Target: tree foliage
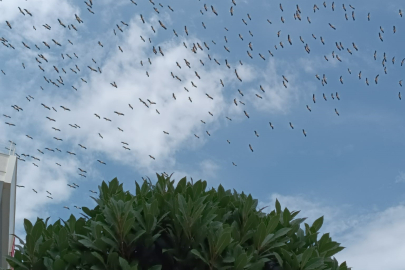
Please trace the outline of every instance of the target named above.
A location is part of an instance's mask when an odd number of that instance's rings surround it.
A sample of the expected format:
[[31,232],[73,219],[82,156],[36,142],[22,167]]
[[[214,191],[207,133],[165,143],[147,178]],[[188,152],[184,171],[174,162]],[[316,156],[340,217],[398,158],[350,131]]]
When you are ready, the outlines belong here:
[[268,215],[257,209],[258,201],[251,196],[225,189],[221,186],[207,190],[206,180],[190,184],[184,177],[175,186],[174,181],[161,175],[157,175],[158,179],[155,185],[146,181],[141,185],[136,183],[136,196],[124,190],[116,178],[107,184],[103,181],[99,189],[99,197],[94,199],[98,205],[93,209],[82,207],[83,212],[89,217],[76,219],[72,214],[67,221],[60,219],[53,224],[48,224],[49,217],[44,221],[38,218],[34,225],[28,219],[23,220],[26,233],[25,241],[19,238],[21,245],[17,245],[14,258],[8,256],[7,260],[14,269],[51,270],[73,269],[112,270],[170,270],[241,269],[254,270],[264,269],[303,270],[349,270],[345,262],[339,265],[336,259],[330,257],[343,249],[339,243],[333,241],[327,233],[318,240],[318,232],[323,223],[323,217],[318,218],[311,226],[305,223],[304,230],[299,227],[305,218],[295,219],[299,211],[282,210],[280,203],[276,200],[275,209]]

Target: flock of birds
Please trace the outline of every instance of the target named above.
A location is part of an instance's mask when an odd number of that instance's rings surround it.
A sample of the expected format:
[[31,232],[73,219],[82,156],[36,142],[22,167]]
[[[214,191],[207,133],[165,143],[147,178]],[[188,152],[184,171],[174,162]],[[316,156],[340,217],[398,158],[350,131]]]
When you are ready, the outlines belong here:
[[[43,75],[44,81],[53,87],[60,88],[65,87],[64,74],[71,72],[84,83],[88,82],[80,73],[84,71],[79,67],[80,63],[74,64],[70,68],[52,65],[42,50],[52,52],[53,47],[75,46],[71,40],[64,41],[52,39],[41,44],[30,44],[22,40],[20,46],[13,44],[5,37],[1,37],[0,40],[4,47],[13,50],[37,50],[37,56],[32,59],[38,69],[38,73]],[[239,39],[246,42],[246,56],[253,60],[255,53],[266,62],[266,57],[274,57],[276,50],[280,50],[296,42],[302,43],[306,53],[310,54],[311,50],[309,44],[304,41],[303,37],[299,35],[299,42],[294,36],[286,35],[285,40],[281,40],[268,50],[268,56],[264,53],[255,51],[251,39],[253,33],[248,29],[249,38],[243,37],[242,33],[238,34]],[[85,23],[77,14],[72,15],[72,22],[67,23],[60,20],[41,26],[50,31],[55,27],[62,27],[67,30],[79,32],[81,25]],[[341,55],[346,52],[351,55],[360,50],[354,42],[348,46],[344,46],[341,42],[335,42],[336,50],[331,52],[330,56],[324,55],[325,61],[329,62],[331,57],[341,62],[343,61]],[[199,53],[208,57],[208,61],[212,61],[219,65],[223,64],[209,54],[210,47],[206,42],[187,44],[183,42],[184,47],[195,54]],[[179,69],[187,68],[193,71],[197,82],[202,79],[197,69],[203,69],[206,64],[201,58],[198,63],[192,63],[184,58],[184,62],[172,64]],[[164,47],[153,44],[151,38],[140,36],[141,41],[150,44],[150,48],[154,54],[164,56]],[[160,3],[156,4],[151,0],[149,0],[151,6],[158,16],[166,8],[172,13],[176,11],[169,5],[165,6]],[[34,154],[16,153],[19,160],[24,162],[29,158],[34,159],[33,166],[38,167],[41,160]],[[219,14],[213,5],[202,4],[200,14],[212,13],[216,16],[224,16],[228,14]],[[348,20],[351,12],[351,20],[355,21],[355,6],[342,4],[342,8],[345,13],[345,19]],[[70,155],[77,156],[73,151],[63,151],[57,147],[53,148],[46,148],[42,150],[37,148],[38,154],[45,156],[45,152],[65,152]],[[57,112],[59,108],[68,112],[72,110],[62,105],[53,107],[40,102],[37,106],[47,110]],[[87,67],[91,72],[102,74],[102,70],[96,60],[92,58],[92,62],[87,63]],[[123,20],[112,28],[114,35],[125,32],[125,27],[130,27]],[[335,12],[335,3],[328,4],[324,1],[321,7],[313,5],[313,13],[319,12],[321,8],[330,8]],[[4,113],[2,117],[6,118],[4,124],[11,128],[17,125],[12,120],[12,113]],[[238,81],[243,81],[238,72],[238,67],[231,68],[231,64],[225,59],[225,65],[235,76]],[[291,19],[302,21],[304,16],[297,4]],[[162,16],[154,27],[152,24],[150,31],[156,33],[155,27],[160,27],[169,32]],[[242,107],[246,104],[242,101],[245,94],[238,88],[241,101],[234,97],[233,102],[235,106]],[[143,100],[139,97],[139,102],[149,109],[158,104],[150,99]],[[80,58],[77,54],[62,53],[60,57],[64,60],[68,58],[74,61]],[[388,58],[384,51],[381,64],[385,75],[387,73]],[[315,78],[324,86],[329,83],[325,75],[314,74]],[[258,85],[257,90],[261,92],[254,95],[261,100],[266,95],[266,91],[262,85]],[[232,0],[228,16],[233,16],[237,11],[237,1]],[[92,0],[86,0],[85,7],[91,14],[95,14]],[[18,7],[21,16],[29,17],[36,16],[26,9]],[[23,112],[23,104],[10,106],[15,113]],[[95,112],[91,112],[96,119],[112,122],[110,118],[101,116]],[[227,38],[225,35],[223,48],[226,53],[231,53]],[[246,18],[242,18],[242,23],[248,26],[252,19],[251,15],[247,13]],[[378,35],[380,42],[384,41],[385,30],[381,26]],[[280,2],[279,7],[282,15],[280,19],[283,24],[287,18],[284,14],[283,6]],[[357,77],[368,85],[370,84],[369,78],[362,76],[361,70]],[[283,74],[281,80],[284,87],[288,88],[289,80]],[[80,177],[86,177],[87,170],[78,167]],[[5,26],[10,31],[14,30],[12,22],[6,21]],[[140,61],[140,66],[152,65],[152,61],[149,57],[147,62]],[[173,79],[183,82],[181,78],[172,71],[170,75]],[[335,92],[330,95],[332,99],[340,100],[339,92]],[[130,151],[130,145],[123,141],[121,143],[124,150]],[[145,25],[146,19],[143,14],[138,14],[140,22]],[[63,135],[56,135],[52,138],[56,141],[63,141]],[[24,98],[29,102],[35,102],[35,98],[29,95]],[[52,127],[56,134],[63,134],[60,128]],[[198,88],[198,83],[189,81],[190,87]],[[115,88],[119,88],[119,83],[114,81],[109,84]],[[67,186],[75,190],[80,186],[74,183]],[[185,37],[190,36],[188,27],[184,26]],[[70,128],[81,129],[78,124],[69,124]],[[333,24],[328,22],[331,31],[338,30]],[[173,29],[174,38],[179,38],[180,33]],[[280,40],[282,30],[278,30],[274,32]],[[324,46],[327,42],[322,36],[318,39]],[[53,124],[58,120],[48,116],[47,119]],[[122,112],[113,111],[118,117],[126,115]],[[48,199],[53,199],[51,192],[46,190]],[[317,97],[313,93],[312,98],[313,103],[317,103]],[[96,46],[104,47],[103,42],[98,40]],[[122,54],[125,50],[118,44],[117,48]],[[379,73],[374,78],[374,82],[378,85]],[[242,59],[243,55],[239,55],[239,65],[243,65]],[[221,78],[217,85],[226,86]],[[322,97],[327,102],[328,96],[323,92]],[[249,113],[242,109],[245,116],[250,119]],[[365,20],[371,21],[371,16],[369,12]],[[340,84],[344,83],[343,76],[339,76]],[[392,31],[394,35],[398,31],[394,25]],[[307,132],[302,128],[302,135],[307,137]],[[82,150],[87,150],[86,146],[78,144]],[[373,60],[377,60],[378,53],[375,51]],[[269,128],[274,129],[273,123],[269,121]],[[175,93],[171,93],[173,100],[177,100]],[[100,164],[107,165],[103,160],[97,160]],[[134,110],[134,105],[128,104],[129,109]],[[250,151],[254,152],[253,146],[248,144]],[[311,25],[311,20],[308,15],[306,21]],[[124,132],[124,128],[117,127],[119,132]],[[339,111],[335,108],[335,115],[340,116]],[[294,129],[293,123],[289,122],[290,129]],[[258,131],[254,130],[255,137],[259,137]],[[395,55],[390,61],[395,65]],[[71,88],[75,91],[79,91],[73,84]],[[207,98],[214,99],[210,94],[206,93]],[[306,109],[311,112],[311,107],[306,104]],[[347,68],[347,73],[352,74],[351,68]],[[169,131],[163,130],[164,135],[169,135]],[[401,66],[405,63],[405,58],[400,61]],[[202,21],[202,28],[207,29],[206,25]],[[213,47],[217,45],[216,41],[212,40]],[[28,139],[33,140],[34,138],[27,134]],[[138,5],[134,0],[130,0],[134,5]],[[399,9],[399,17],[404,16]],[[269,24],[273,24],[270,19],[266,19]],[[26,65],[22,62],[22,67],[26,70]],[[2,74],[6,75],[6,71],[1,69]],[[184,86],[186,93],[191,91]],[[98,133],[99,138],[103,139],[103,135]],[[312,38],[317,40],[316,36],[312,33]],[[150,77],[149,72],[145,71],[146,76]],[[6,29],[2,29],[2,33],[7,33]],[[402,88],[402,79],[398,83]],[[398,97],[401,101],[401,93],[399,92]],[[150,159],[157,159],[150,154]],[[232,121],[230,117],[226,116],[227,120]],[[207,129],[206,134],[212,136]],[[230,30],[225,26],[225,32]],[[159,110],[155,109],[156,113],[160,114]],[[199,120],[205,125],[205,120]],[[198,139],[200,135],[193,134]],[[90,192],[96,194],[96,191],[90,190]],[[32,29],[37,30],[35,24]],[[63,166],[57,162],[56,166]],[[190,96],[188,101],[193,102]],[[232,161],[233,167],[237,165]],[[212,116],[213,112],[207,111]],[[24,186],[17,185],[22,189]],[[32,191],[38,193],[34,188]],[[71,209],[65,205],[64,208]],[[227,139],[228,144],[232,143]],[[43,86],[38,86],[43,90]]]

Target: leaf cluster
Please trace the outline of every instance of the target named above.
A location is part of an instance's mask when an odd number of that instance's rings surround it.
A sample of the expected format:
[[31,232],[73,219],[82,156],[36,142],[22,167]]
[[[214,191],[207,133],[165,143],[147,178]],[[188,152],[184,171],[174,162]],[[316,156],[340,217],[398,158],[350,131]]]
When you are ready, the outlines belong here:
[[299,227],[305,218],[295,219],[299,211],[282,210],[280,203],[276,200],[275,209],[267,215],[257,208],[259,202],[250,195],[224,189],[221,185],[216,189],[207,189],[207,181],[187,182],[185,177],[175,185],[174,180],[157,174],[158,179],[155,185],[145,180],[141,185],[136,183],[136,196],[124,190],[116,178],[107,184],[103,181],[99,189],[99,197],[94,199],[98,205],[93,209],[82,207],[83,212],[89,217],[76,219],[72,214],[67,221],[60,219],[53,224],[48,224],[49,218],[45,220],[38,218],[34,225],[25,218],[24,223],[26,234],[25,241],[17,237],[20,241],[14,257],[7,256],[8,263],[16,270],[70,270],[74,269],[111,270],[212,270],[216,269],[255,270],[267,269],[282,270],[347,270],[346,262],[339,264],[332,256],[344,249],[326,233],[318,240],[318,232],[323,223],[323,216],[316,220],[311,226],[304,224],[304,230]]

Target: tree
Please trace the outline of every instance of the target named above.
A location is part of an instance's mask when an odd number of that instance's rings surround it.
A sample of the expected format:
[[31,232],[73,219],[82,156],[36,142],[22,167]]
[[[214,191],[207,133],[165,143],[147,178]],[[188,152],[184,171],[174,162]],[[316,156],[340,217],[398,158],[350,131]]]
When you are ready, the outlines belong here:
[[187,182],[185,177],[175,185],[175,181],[161,175],[157,175],[158,180],[154,186],[151,181],[144,181],[141,186],[136,182],[136,196],[124,190],[115,177],[108,185],[104,181],[99,188],[99,198],[92,198],[98,203],[94,209],[82,208],[86,218],[76,219],[72,214],[67,221],[60,219],[53,224],[48,225],[49,217],[45,220],[38,218],[34,226],[28,219],[23,220],[26,233],[25,242],[19,238],[21,245],[16,245],[15,258],[7,256],[7,261],[15,270],[26,269],[37,269],[60,270],[64,269],[153,270],[186,270],[241,269],[256,270],[262,269],[285,270],[347,270],[346,262],[339,265],[336,259],[330,257],[344,249],[339,243],[332,241],[328,233],[317,240],[318,232],[323,223],[323,217],[318,218],[311,226],[305,223],[305,231],[299,227],[305,218],[295,219],[299,211],[282,210],[280,203],[276,199],[275,210],[268,214],[263,213],[261,209],[257,210],[258,201],[251,196],[224,189],[221,185],[216,189],[206,189],[207,181]]

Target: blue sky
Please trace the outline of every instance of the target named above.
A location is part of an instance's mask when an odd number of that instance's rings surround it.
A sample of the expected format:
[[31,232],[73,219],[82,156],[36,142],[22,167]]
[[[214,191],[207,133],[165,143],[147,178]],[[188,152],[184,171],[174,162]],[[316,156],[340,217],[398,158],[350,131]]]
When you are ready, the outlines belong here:
[[[302,21],[293,19],[297,3],[282,2],[283,12],[279,2],[236,0],[236,7],[229,1],[172,1],[159,6],[159,1],[135,0],[136,6],[129,0],[107,0],[93,1],[92,15],[83,1],[52,0],[25,1],[19,0],[2,0],[0,15],[12,25],[12,30],[3,22],[0,35],[16,48],[0,46],[0,67],[7,75],[0,74],[0,113],[12,118],[2,117],[0,140],[4,142],[11,140],[17,143],[17,153],[38,157],[40,162],[28,157],[19,162],[18,182],[26,187],[18,190],[17,205],[17,232],[22,233],[22,218],[50,217],[54,219],[80,213],[74,206],[93,205],[88,189],[96,190],[101,181],[118,177],[126,189],[134,190],[134,182],[148,175],[155,180],[154,172],[174,173],[175,180],[185,176],[207,180],[210,186],[223,185],[227,188],[253,194],[264,205],[273,205],[276,197],[289,209],[298,210],[311,221],[325,214],[325,231],[348,248],[336,257],[357,269],[364,268],[364,260],[373,256],[369,246],[384,246],[374,235],[382,234],[393,242],[405,232],[399,225],[405,222],[404,194],[405,174],[403,151],[405,129],[403,125],[404,101],[399,100],[398,94],[402,89],[398,82],[405,78],[401,61],[405,58],[403,18],[399,16],[399,9],[405,9],[401,1],[380,2],[363,0],[350,3],[336,3],[332,12],[331,1],[311,3],[298,2]],[[387,253],[391,269],[400,269],[405,261],[392,253]],[[64,84],[57,87],[45,81],[43,75],[55,82],[61,75]],[[66,25],[74,24],[78,32],[59,26],[58,18]],[[190,49],[198,42],[204,48],[194,53]],[[29,10],[34,16],[20,14],[18,7]],[[323,86],[316,76],[326,75],[327,84]],[[162,48],[164,56],[152,52],[153,46]],[[147,108],[139,99],[157,102]],[[78,167],[87,171],[86,178],[80,177]],[[382,64],[384,51],[386,55],[386,75]],[[66,185],[73,183],[81,186],[74,190]],[[86,67],[101,68],[102,73],[92,71]],[[339,51],[334,42],[342,43],[344,49]],[[55,108],[58,112],[44,108],[41,103]],[[122,148],[122,141],[128,143],[129,151]],[[75,19],[77,13],[84,23],[79,24]],[[15,111],[11,105],[18,105],[23,111]],[[51,191],[53,199],[46,198],[46,191]],[[43,54],[49,62],[38,58],[38,54]],[[38,69],[37,57],[45,71]],[[241,78],[242,82],[235,77],[235,68]],[[43,24],[50,24],[51,30],[44,29]],[[172,79],[171,72],[183,80]],[[338,92],[340,100],[330,98]],[[49,152],[46,147],[63,151]],[[234,16],[230,14],[230,6],[234,6]],[[306,43],[310,49],[309,55],[304,49]],[[375,263],[366,269],[378,269]],[[191,69],[186,66],[184,59],[191,63]],[[332,56],[332,52],[338,55],[342,62]],[[218,17],[211,10],[211,5],[215,7]],[[159,24],[159,19],[166,27],[165,31]],[[283,85],[283,74],[289,82]],[[98,164],[97,159],[104,161],[107,165]],[[60,106],[66,106],[71,111],[64,111]],[[114,111],[122,112],[124,116],[115,115]],[[62,46],[57,46],[51,39],[58,41]],[[17,126],[8,126],[3,122],[13,123]],[[35,98],[29,101],[25,98],[29,95]],[[373,81],[379,74],[378,85]],[[118,88],[110,86],[115,80]],[[377,61],[372,57],[377,50]],[[314,3],[320,8],[314,12]],[[51,123],[46,117],[57,120]],[[293,44],[288,43],[288,34]]]

